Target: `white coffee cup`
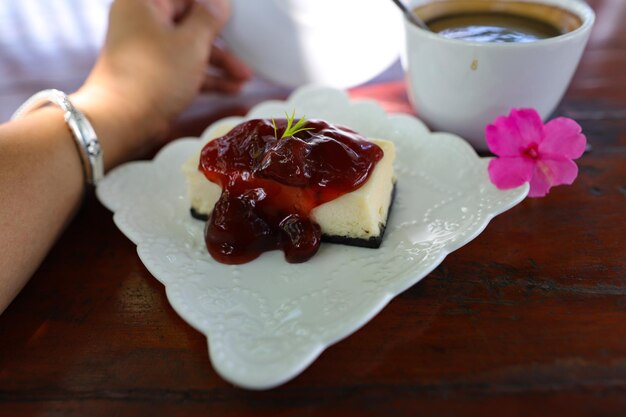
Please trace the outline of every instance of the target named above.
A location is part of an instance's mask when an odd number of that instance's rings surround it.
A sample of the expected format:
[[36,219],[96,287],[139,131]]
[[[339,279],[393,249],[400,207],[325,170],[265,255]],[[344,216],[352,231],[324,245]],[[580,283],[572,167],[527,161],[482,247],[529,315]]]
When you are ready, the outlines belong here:
[[[590,34],[595,17],[593,10],[585,3],[579,0],[528,0],[529,3],[539,3],[556,6],[578,17],[580,26],[562,35],[527,43],[481,43],[447,38],[436,33],[425,31],[405,20],[406,48],[402,57],[410,99],[420,118],[435,130],[455,133],[468,140],[476,149],[485,150],[484,128],[499,115],[507,115],[512,108],[535,108],[544,119],[554,111],[570,83]],[[410,4],[413,9],[434,0],[413,0]],[[499,7],[507,1],[500,0]]]

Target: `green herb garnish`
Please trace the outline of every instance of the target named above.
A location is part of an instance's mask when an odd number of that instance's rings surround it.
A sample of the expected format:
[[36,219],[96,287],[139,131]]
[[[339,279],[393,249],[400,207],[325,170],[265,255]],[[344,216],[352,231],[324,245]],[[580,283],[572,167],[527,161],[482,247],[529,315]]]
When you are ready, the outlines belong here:
[[295,109],[290,116],[288,113],[285,113],[287,121],[287,126],[280,138],[278,138],[277,127],[275,122],[272,117],[272,123],[274,130],[276,140],[278,141],[286,137],[294,136],[296,134],[300,132],[309,130],[313,130],[313,128],[308,128],[304,126],[307,122],[304,116],[298,121],[294,125],[293,123],[295,119]]

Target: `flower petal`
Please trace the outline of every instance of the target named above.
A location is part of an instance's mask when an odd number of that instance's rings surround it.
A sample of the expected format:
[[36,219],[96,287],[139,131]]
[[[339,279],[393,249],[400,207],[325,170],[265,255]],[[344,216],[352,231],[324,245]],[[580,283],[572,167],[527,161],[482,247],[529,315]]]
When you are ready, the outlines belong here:
[[573,120],[568,118],[561,117],[548,122],[544,127],[545,136],[543,141],[539,146],[539,154],[550,157],[554,157],[558,156],[571,159],[578,159],[583,153],[586,146],[586,138],[582,131],[580,125]]
[[530,185],[529,197],[542,197],[546,195],[552,186],[564,184],[572,184],[576,177],[578,172],[578,167],[572,160],[566,159],[553,160],[549,159],[541,159],[535,166]]
[[535,163],[532,159],[520,157],[501,157],[490,160],[488,168],[489,176],[492,183],[499,189],[508,189],[517,187],[531,180]]
[[536,110],[532,109],[512,109],[508,117],[499,116],[492,124],[486,127],[485,135],[487,144],[490,150],[495,154],[501,156],[518,156],[531,145],[540,143],[544,135],[543,125],[540,117]]

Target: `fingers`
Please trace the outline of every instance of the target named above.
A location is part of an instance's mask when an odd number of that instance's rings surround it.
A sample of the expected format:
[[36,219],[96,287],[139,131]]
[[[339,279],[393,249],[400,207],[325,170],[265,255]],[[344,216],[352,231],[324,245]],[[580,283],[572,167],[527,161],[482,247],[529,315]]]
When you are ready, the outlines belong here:
[[191,5],[189,11],[180,23],[180,29],[188,35],[203,36],[209,36],[212,40],[224,26],[230,14],[230,4],[229,0],[195,0]]
[[224,77],[220,75],[215,75],[211,74],[206,76],[201,88],[201,91],[206,92],[217,92],[229,94],[234,94],[240,91],[246,81],[241,80],[237,80]]
[[[135,1],[131,0],[117,0],[112,3],[110,11],[111,16],[110,20],[114,21],[118,20],[126,22],[138,16],[147,15],[151,18],[161,13],[165,13],[167,8],[166,0]],[[142,23],[146,21],[145,19],[138,23]]]
[[245,81],[251,78],[252,72],[250,68],[239,58],[228,51],[217,45],[214,45],[211,52],[210,60],[210,64],[217,68],[226,76],[235,80]]
[[231,11],[231,7],[230,0],[195,0],[196,3],[202,6],[207,10],[209,14],[213,16],[216,21],[220,26],[220,30],[228,19]]
[[[115,14],[116,19],[124,20],[133,26],[150,27],[157,28],[170,27],[176,24],[179,19],[185,14],[194,0],[115,0],[112,5],[111,10],[111,15]],[[123,17],[121,19],[117,16]]]
[[116,2],[131,2],[135,3],[135,6],[148,7],[161,24],[176,25],[183,20],[187,16],[195,2],[194,0],[144,0],[140,1],[134,0],[116,0]]
[[206,76],[201,89],[206,92],[210,91],[214,91],[231,94],[239,92],[246,81],[251,78],[252,72],[246,64],[228,51],[215,44],[211,52],[210,62],[212,66]]
[[172,22],[175,15],[175,11],[174,4],[169,0],[150,0],[149,4],[155,11],[160,20],[166,23]]
[[164,0],[169,2],[173,10],[173,12],[170,18],[172,21],[177,22],[183,18],[189,11],[193,3],[193,0]]

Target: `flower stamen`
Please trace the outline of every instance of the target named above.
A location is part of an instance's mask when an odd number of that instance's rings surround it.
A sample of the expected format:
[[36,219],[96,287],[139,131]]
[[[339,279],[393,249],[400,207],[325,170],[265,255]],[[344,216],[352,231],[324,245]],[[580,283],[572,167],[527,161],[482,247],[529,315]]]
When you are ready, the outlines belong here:
[[523,155],[531,159],[536,160],[537,160],[539,155],[538,152],[538,147],[535,143],[523,151]]

